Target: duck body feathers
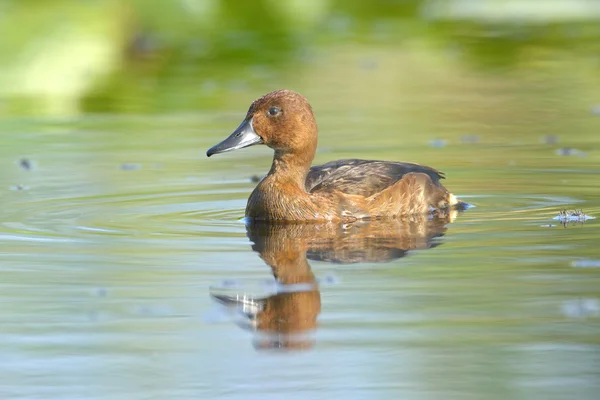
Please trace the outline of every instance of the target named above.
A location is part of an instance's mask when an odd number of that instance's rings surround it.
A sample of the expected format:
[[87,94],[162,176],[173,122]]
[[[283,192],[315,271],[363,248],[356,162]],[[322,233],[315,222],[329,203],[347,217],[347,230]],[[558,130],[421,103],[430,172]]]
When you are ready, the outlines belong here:
[[338,191],[344,193],[369,197],[386,189],[402,179],[407,173],[422,173],[428,176],[433,184],[439,188],[443,188],[439,180],[444,178],[444,174],[436,169],[413,163],[355,159],[342,159],[311,167],[306,178],[306,191],[310,193]]

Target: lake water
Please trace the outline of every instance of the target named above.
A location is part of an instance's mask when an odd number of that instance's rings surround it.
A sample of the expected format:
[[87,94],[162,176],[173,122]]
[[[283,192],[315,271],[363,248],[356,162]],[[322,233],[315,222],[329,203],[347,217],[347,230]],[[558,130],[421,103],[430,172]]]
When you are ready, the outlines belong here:
[[0,296],[1,394],[10,399],[253,398],[390,398],[594,398],[600,388],[600,261],[598,220],[563,225],[552,219],[563,209],[581,209],[592,217],[600,214],[597,149],[580,145],[586,156],[558,155],[557,148],[577,142],[576,136],[561,137],[559,144],[540,143],[540,137],[501,144],[489,136],[466,139],[450,135],[444,144],[416,137],[389,135],[372,144],[365,133],[370,121],[325,121],[318,161],[355,156],[427,162],[447,172],[447,187],[475,206],[448,221],[420,220],[404,223],[315,228],[246,228],[242,220],[246,199],[254,185],[250,176],[265,173],[271,158],[268,149],[251,148],[206,160],[204,150],[230,132],[245,110],[234,113],[131,117],[95,116],[72,120],[16,121],[6,130],[1,160]]
[[[323,44],[300,49],[285,62],[236,68],[208,67],[201,77],[175,69],[164,85],[130,86],[111,97],[94,99],[106,113],[70,112],[66,115],[30,118],[8,111],[0,123],[0,393],[1,399],[335,399],[596,399],[600,390],[600,234],[598,218],[564,224],[554,219],[564,208],[600,217],[600,97],[597,53],[562,42],[535,42],[511,53],[500,42],[488,55],[486,41],[502,35],[502,31],[465,39],[467,50],[432,38],[397,41],[384,23],[351,40],[346,36],[351,21],[337,18]],[[255,147],[206,159],[205,151],[237,127],[252,99],[281,86],[297,90],[309,97],[321,129],[316,164],[345,157],[411,161],[428,165],[446,172],[445,186],[475,207],[442,220],[415,218],[410,221],[339,226],[246,226],[242,219],[247,198],[255,185],[252,180],[269,171],[271,151]],[[568,34],[585,36],[597,24]],[[74,110],[58,101],[52,110]]]

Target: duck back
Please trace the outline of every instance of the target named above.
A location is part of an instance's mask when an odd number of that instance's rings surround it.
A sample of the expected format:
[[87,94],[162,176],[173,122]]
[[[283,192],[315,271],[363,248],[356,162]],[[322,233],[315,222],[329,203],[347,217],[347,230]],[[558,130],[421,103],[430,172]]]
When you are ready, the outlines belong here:
[[445,191],[447,190],[441,185],[440,181],[445,175],[441,172],[429,167],[413,163],[355,159],[344,159],[334,161],[321,165],[311,167],[306,179],[306,189],[309,193],[338,191],[347,194],[353,194],[368,197],[382,191],[398,182],[406,175],[410,173],[423,173],[430,178],[433,185]]

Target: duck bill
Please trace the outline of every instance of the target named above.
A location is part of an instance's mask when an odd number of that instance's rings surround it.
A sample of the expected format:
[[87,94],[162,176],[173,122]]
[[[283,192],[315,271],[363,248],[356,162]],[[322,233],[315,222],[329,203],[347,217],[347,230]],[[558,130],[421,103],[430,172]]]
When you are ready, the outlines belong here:
[[226,139],[209,149],[206,154],[209,157],[215,154],[222,153],[263,143],[262,139],[254,130],[251,118],[243,121],[237,129]]

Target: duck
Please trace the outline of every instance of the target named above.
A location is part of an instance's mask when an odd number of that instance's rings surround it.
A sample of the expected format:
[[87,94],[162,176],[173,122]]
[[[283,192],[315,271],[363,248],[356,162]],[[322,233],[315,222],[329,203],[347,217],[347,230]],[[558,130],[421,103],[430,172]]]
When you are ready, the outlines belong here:
[[446,177],[443,173],[430,167],[408,162],[355,159],[342,159],[311,167],[316,153],[318,138],[318,128],[312,107],[304,96],[291,90],[283,89],[270,92],[252,102],[241,124],[224,140],[207,150],[207,157],[256,145],[265,145],[274,150],[272,165],[268,173],[257,185],[248,199],[245,215],[249,220],[268,221],[306,222],[314,221],[353,222],[359,220],[398,218],[417,215],[442,213],[459,205],[458,199],[439,182]]

